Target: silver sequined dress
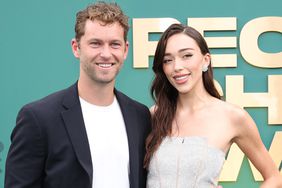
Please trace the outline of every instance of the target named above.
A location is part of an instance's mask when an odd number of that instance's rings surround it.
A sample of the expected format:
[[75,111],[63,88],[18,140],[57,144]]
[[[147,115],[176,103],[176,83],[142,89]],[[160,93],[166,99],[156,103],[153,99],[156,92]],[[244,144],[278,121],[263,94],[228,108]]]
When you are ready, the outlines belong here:
[[147,188],[208,188],[213,187],[217,185],[218,178],[225,160],[225,154],[222,150],[212,147],[208,144],[207,139],[203,137],[192,136],[190,137],[166,137],[162,142],[158,149],[154,154],[150,161],[147,182]]

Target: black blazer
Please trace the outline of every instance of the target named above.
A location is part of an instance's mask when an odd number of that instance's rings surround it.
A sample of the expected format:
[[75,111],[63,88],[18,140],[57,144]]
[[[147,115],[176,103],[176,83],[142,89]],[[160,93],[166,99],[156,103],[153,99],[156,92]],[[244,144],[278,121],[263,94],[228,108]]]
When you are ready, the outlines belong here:
[[[5,184],[5,188],[92,188],[92,174],[93,174],[90,150],[78,95],[77,83],[67,89],[57,92],[37,101],[24,106],[20,111],[17,118],[16,125],[11,136],[11,144],[6,161]],[[131,99],[115,89],[115,94],[119,103],[123,116],[125,122],[128,139],[129,149],[130,175],[130,188],[145,188],[146,184],[146,171],[143,167],[143,160],[145,152],[145,140],[151,128],[149,111],[147,107]]]

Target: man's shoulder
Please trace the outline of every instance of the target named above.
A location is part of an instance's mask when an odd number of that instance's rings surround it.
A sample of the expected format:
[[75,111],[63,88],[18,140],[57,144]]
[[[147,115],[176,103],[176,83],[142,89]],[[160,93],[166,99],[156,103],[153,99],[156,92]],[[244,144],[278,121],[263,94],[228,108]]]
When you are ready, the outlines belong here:
[[148,107],[140,102],[128,96],[122,92],[117,90],[115,90],[115,93],[119,102],[123,102],[123,103],[127,104],[136,108],[140,108],[148,110]]
[[75,85],[73,85],[69,87],[52,93],[44,97],[37,100],[31,102],[23,106],[23,108],[40,109],[52,109],[56,106],[61,106],[62,104],[63,99],[73,88],[74,90]]

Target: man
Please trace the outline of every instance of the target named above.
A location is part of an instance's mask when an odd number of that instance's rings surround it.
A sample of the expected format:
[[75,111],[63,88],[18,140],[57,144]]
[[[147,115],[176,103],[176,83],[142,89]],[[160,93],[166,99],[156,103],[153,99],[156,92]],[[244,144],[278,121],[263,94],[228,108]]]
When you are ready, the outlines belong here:
[[73,55],[80,60],[80,75],[77,83],[67,89],[58,92],[23,107],[18,114],[16,126],[11,136],[11,144],[6,163],[5,188],[36,188],[93,188],[138,188],[145,187],[146,173],[143,167],[143,159],[145,151],[145,140],[150,130],[150,114],[147,107],[129,98],[114,88],[116,76],[121,68],[128,52],[127,34],[128,30],[128,19],[116,4],[110,3],[98,2],[77,13],[75,29],[76,35],[72,42]]

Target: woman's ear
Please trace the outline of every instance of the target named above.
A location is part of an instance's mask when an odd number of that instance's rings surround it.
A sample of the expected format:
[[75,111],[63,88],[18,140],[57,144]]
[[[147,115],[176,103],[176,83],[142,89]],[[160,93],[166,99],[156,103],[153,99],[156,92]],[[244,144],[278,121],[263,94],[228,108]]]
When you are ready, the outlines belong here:
[[202,71],[205,72],[207,71],[209,66],[211,62],[211,56],[208,52],[207,55],[206,53],[203,60]]
[[207,64],[208,67],[211,62],[211,57],[210,53],[206,53],[208,54],[205,54],[204,59],[204,63]]

